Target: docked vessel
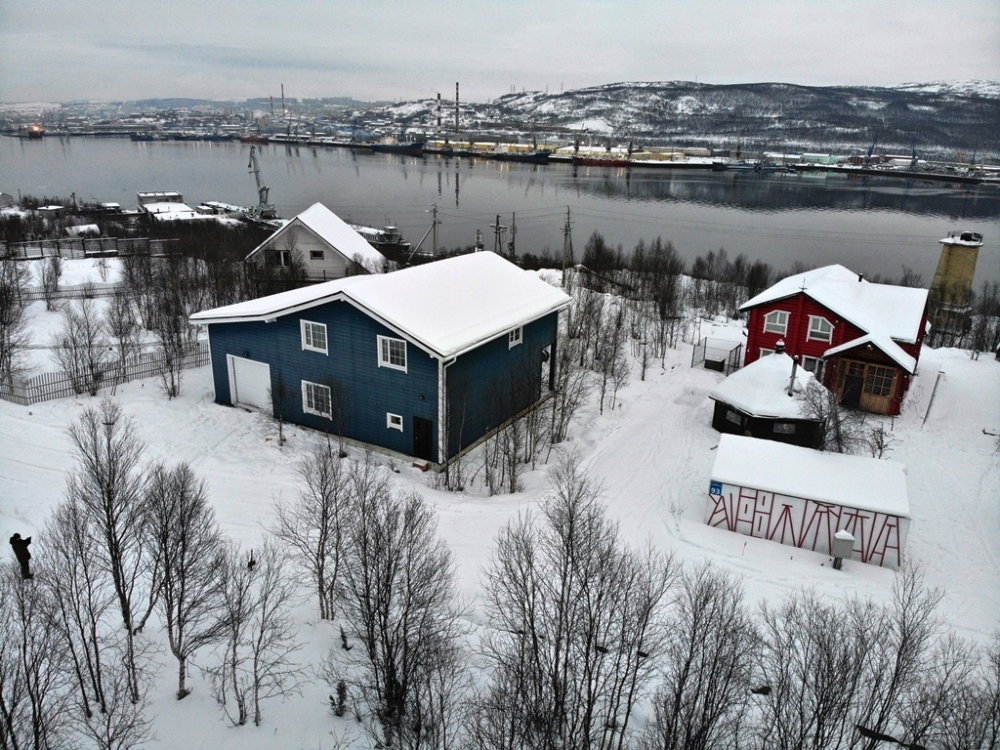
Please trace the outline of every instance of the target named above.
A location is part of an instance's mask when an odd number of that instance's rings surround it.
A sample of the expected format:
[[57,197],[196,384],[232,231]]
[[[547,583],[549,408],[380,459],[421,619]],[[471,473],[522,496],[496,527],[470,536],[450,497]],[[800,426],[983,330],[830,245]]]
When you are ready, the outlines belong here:
[[411,243],[403,238],[396,226],[390,225],[378,228],[355,224],[349,225],[377,250],[388,259],[397,262],[404,262],[408,260],[411,249]]

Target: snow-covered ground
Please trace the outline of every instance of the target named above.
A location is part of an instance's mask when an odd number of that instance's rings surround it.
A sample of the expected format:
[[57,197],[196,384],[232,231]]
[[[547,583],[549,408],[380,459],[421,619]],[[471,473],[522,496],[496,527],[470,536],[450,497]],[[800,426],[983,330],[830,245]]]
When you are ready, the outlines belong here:
[[[887,600],[895,572],[851,561],[835,572],[826,556],[706,527],[704,522],[709,476],[720,435],[711,428],[712,404],[707,395],[721,380],[721,373],[690,367],[691,344],[684,344],[640,381],[637,366],[615,409],[599,415],[595,399],[579,416],[563,449],[578,452],[588,473],[604,484],[603,499],[629,539],[638,545],[648,541],[688,562],[711,561],[742,578],[750,601],[773,600],[805,586],[828,598],[861,596]],[[924,569],[928,583],[945,591],[940,613],[959,634],[983,642],[1000,623],[1000,458],[994,433],[1000,425],[1000,363],[985,355],[976,362],[959,350],[926,350],[902,416],[886,422],[894,440],[889,458],[905,464],[913,522],[904,556]],[[116,398],[135,421],[149,461],[187,462],[204,481],[225,533],[247,546],[259,546],[279,498],[290,499],[297,493],[296,461],[325,438],[306,429],[286,429],[288,444],[279,448],[276,423],[260,414],[215,404],[209,367],[185,371],[182,397],[168,402],[153,379],[118,386]],[[199,748],[327,748],[356,725],[333,717],[326,698],[333,690],[316,677],[296,697],[265,703],[263,726],[233,729],[211,699],[205,679],[192,669],[193,694],[181,702],[174,699],[176,668],[157,627],[147,635],[158,644],[163,667],[151,696],[157,746]],[[98,400],[80,396],[23,407],[0,401],[0,539],[16,532],[34,535],[40,552],[45,545],[38,535],[50,510],[60,501],[73,460],[66,428]],[[479,484],[458,495],[435,489],[435,476],[383,457],[398,470],[392,481],[422,493],[437,511],[440,532],[454,553],[462,596],[469,602],[472,625],[483,625],[481,578],[497,531],[520,511],[537,506],[548,490],[548,467],[525,473],[523,493],[488,497]],[[336,624],[319,622],[313,601],[305,597],[297,610],[304,663],[314,664],[337,639]],[[31,309],[33,327],[40,338],[59,321],[40,302]],[[76,267],[63,283],[89,273]],[[937,372],[943,373],[931,403]]]

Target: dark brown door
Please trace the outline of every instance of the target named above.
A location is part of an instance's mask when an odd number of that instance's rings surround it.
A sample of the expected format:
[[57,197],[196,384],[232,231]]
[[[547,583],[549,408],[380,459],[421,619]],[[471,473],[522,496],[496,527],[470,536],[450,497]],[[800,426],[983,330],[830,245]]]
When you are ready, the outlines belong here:
[[413,417],[413,455],[417,458],[434,462],[435,460],[433,453],[433,423],[429,420],[418,417]]

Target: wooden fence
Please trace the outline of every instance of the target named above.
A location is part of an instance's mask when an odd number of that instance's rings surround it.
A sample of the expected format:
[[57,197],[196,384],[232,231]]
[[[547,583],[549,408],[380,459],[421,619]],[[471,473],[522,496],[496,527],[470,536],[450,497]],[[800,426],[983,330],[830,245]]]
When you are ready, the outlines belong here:
[[[50,372],[41,374],[22,381],[0,382],[0,399],[26,406],[39,402],[78,395],[86,391],[74,385],[73,380],[67,372]],[[164,356],[157,352],[143,354],[126,364],[121,372],[116,364],[111,364],[101,375],[101,389],[112,388],[119,384],[149,377],[159,376],[164,366]],[[198,344],[186,351],[183,359],[182,368],[187,369],[204,366],[210,364],[210,353],[207,345]]]
[[160,255],[169,252],[169,244],[178,241],[173,239],[99,237],[88,238],[48,239],[16,243],[0,242],[0,256],[10,257],[15,260],[37,260],[56,255],[66,259],[79,259],[91,257],[143,254]]

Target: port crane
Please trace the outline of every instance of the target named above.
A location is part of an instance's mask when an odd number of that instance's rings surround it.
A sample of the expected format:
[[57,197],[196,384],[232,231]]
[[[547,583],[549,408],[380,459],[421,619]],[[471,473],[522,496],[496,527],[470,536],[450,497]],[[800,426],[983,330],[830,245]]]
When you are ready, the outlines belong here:
[[252,210],[252,214],[255,218],[264,219],[272,219],[276,217],[276,209],[272,204],[268,203],[269,191],[269,187],[263,184],[256,155],[256,146],[251,146],[250,151],[248,167],[249,172],[254,175],[258,192],[259,202]]

